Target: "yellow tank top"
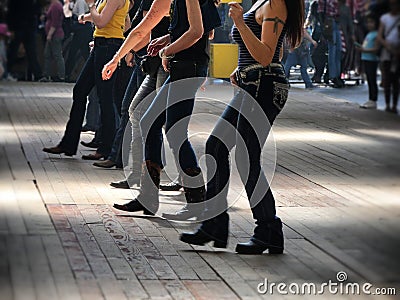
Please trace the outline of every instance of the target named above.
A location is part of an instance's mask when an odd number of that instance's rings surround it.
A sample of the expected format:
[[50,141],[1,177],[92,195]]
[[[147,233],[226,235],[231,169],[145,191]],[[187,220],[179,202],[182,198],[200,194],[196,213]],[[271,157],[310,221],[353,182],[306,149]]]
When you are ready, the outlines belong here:
[[[100,29],[96,27],[94,33],[94,37],[115,38],[124,38],[124,35],[125,19],[129,9],[129,0],[125,0],[125,5],[121,8],[116,10],[113,16],[106,26]],[[105,0],[98,6],[97,10],[100,14],[104,8],[108,0]]]

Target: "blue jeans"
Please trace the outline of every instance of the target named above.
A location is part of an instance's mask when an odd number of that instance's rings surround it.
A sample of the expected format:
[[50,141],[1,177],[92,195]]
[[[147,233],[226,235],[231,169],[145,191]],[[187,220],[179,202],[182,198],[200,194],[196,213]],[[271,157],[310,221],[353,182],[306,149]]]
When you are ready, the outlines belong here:
[[93,87],[96,87],[100,105],[100,110],[102,129],[101,145],[96,151],[104,156],[108,156],[110,152],[115,133],[115,112],[112,93],[116,76],[115,72],[110,80],[102,80],[101,73],[103,66],[111,59],[122,43],[122,39],[109,39],[96,37],[94,41],[95,45],[78,78],[73,90],[73,102],[69,119],[67,123],[65,132],[59,146],[68,152],[76,154],[78,146],[81,130],[86,108],[87,97]]
[[[161,151],[163,142],[162,128],[164,124],[167,139],[172,150],[177,165],[183,170],[190,168],[198,168],[197,158],[187,136],[187,130],[191,114],[193,110],[195,93],[201,85],[207,75],[208,66],[199,64],[192,61],[172,61],[170,64],[170,75],[164,85],[160,90],[141,120],[140,125],[144,148],[145,156],[145,160],[149,160],[163,167]],[[194,78],[188,85],[179,79]],[[173,82],[175,84],[167,84]],[[197,77],[203,77],[202,79]]]
[[328,41],[328,56],[329,78],[331,79],[339,77],[340,77],[341,69],[341,36],[340,32],[339,25],[337,22],[333,22],[333,37],[332,41]]
[[216,212],[222,212],[227,210],[227,197],[229,186],[230,169],[229,162],[229,154],[233,147],[236,146],[235,159],[239,174],[244,185],[249,200],[253,215],[258,224],[272,222],[275,218],[276,211],[274,198],[260,163],[261,152],[269,133],[270,127],[285,104],[288,94],[289,85],[282,66],[271,68],[260,68],[248,71],[238,72],[238,86],[247,92],[239,91],[230,102],[217,123],[206,143],[207,183],[207,200],[214,199],[206,203],[207,209]]
[[286,77],[289,77],[291,67],[300,64],[300,70],[302,78],[305,83],[306,88],[308,88],[312,87],[312,83],[309,76],[307,72],[308,60],[308,56],[301,56],[296,53],[296,51],[294,51],[288,54],[284,67]]
[[108,159],[115,162],[118,166],[122,166],[122,145],[124,133],[129,119],[129,108],[133,99],[137,93],[139,88],[144,80],[144,75],[140,67],[141,59],[137,59],[133,72],[131,76],[127,87],[124,94],[121,106],[121,115],[119,123],[110,154],[108,157]]

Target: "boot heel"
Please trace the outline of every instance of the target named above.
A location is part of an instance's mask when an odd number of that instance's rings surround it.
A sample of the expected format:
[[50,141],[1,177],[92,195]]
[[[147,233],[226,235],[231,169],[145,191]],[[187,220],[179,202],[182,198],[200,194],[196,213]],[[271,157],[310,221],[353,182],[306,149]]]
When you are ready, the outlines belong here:
[[213,246],[216,248],[227,248],[227,242],[219,241],[214,241]]
[[152,212],[144,208],[143,210],[143,214],[145,215],[149,215],[153,216],[156,215]]
[[272,247],[274,246],[270,247],[272,246],[268,247],[268,253],[271,254],[282,254],[283,252],[283,248],[281,247]]

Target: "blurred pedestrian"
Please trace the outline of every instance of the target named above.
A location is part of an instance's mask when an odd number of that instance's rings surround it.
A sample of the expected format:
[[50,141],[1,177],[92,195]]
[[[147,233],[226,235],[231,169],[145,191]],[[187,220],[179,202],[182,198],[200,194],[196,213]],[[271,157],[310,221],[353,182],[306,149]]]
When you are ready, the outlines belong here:
[[341,67],[341,73],[346,75],[350,73],[354,64],[354,50],[353,43],[356,39],[354,30],[352,13],[349,6],[346,4],[346,0],[339,0],[339,20],[341,35],[342,46]]
[[74,1],[70,0],[64,0],[63,4],[63,8],[64,18],[62,27],[64,32],[64,40],[69,38],[69,37],[71,33],[72,20],[73,12],[72,14],[72,9],[74,5]]
[[0,80],[5,79],[7,79],[8,75],[7,68],[7,48],[8,38],[9,38],[11,34],[6,23],[0,23]]
[[327,42],[328,50],[328,60],[329,78],[333,83],[335,88],[339,88],[344,87],[344,83],[341,79],[341,55],[342,47],[340,30],[339,15],[339,5],[338,0],[318,0],[318,11],[320,18],[322,26],[322,33],[324,37]]
[[[62,52],[62,42],[64,37],[64,33],[62,28],[64,17],[63,7],[59,0],[51,0],[46,15],[45,34],[46,32],[46,42],[44,52],[44,64],[43,77],[39,81],[43,82],[54,81],[65,81],[65,67],[64,60]],[[53,60],[57,69],[57,76],[53,79],[50,77],[52,64]]]
[[367,79],[369,95],[369,100],[360,106],[363,108],[369,108],[376,109],[377,107],[378,92],[377,77],[377,71],[379,62],[379,58],[377,53],[380,47],[377,37],[378,19],[371,14],[365,18],[367,30],[369,31],[366,36],[362,45],[355,43],[356,49],[361,52],[361,58],[364,68],[363,66]]
[[[396,74],[396,56],[400,43],[399,29],[400,23],[400,0],[389,0],[390,11],[380,17],[380,25],[378,33],[378,40],[382,46],[382,50],[380,59],[381,63],[383,81],[386,107],[386,111],[396,113],[398,112],[397,108],[399,93],[399,74]],[[392,99],[392,106],[391,103],[391,97]]]
[[12,73],[14,64],[16,63],[18,51],[21,43],[23,44],[26,53],[29,69],[33,72],[34,80],[39,80],[42,76],[42,71],[38,61],[36,42],[36,35],[38,24],[38,18],[41,8],[37,0],[18,0],[20,1],[10,0],[8,3],[7,23],[12,34],[12,37],[10,45],[8,49],[8,71]]
[[303,39],[300,45],[296,48],[290,51],[287,57],[284,66],[286,78],[290,76],[290,71],[291,67],[296,65],[300,65],[301,76],[305,84],[305,89],[310,89],[314,88],[310,78],[307,72],[308,64],[308,59],[310,52],[310,42],[315,49],[319,45],[315,42],[304,27],[303,34]]
[[[313,77],[311,78],[312,82],[317,83],[322,83],[322,77],[324,73],[327,63],[327,43],[322,33],[322,21],[318,12],[318,0],[314,0],[310,5],[306,21],[305,22],[305,27],[311,26],[312,30],[311,37],[317,42],[317,46],[315,47],[312,45],[310,46],[311,58],[315,68]],[[329,83],[329,77],[326,72],[323,80]]]
[[72,12],[72,17],[71,26],[72,38],[69,49],[68,54],[65,61],[65,76],[67,82],[72,82],[76,81],[72,77],[72,72],[78,61],[81,56],[85,62],[89,56],[90,51],[89,47],[89,43],[93,38],[93,31],[92,26],[90,22],[82,23],[78,22],[78,17],[90,11],[85,1],[86,0],[76,0],[73,5]]

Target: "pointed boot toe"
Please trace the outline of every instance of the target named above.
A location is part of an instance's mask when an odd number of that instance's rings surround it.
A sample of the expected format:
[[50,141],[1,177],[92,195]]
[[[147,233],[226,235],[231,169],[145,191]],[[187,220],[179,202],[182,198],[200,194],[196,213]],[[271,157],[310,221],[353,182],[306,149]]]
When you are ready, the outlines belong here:
[[245,254],[254,255],[261,254],[268,249],[268,253],[271,254],[282,254],[283,252],[283,247],[270,245],[266,245],[258,243],[252,240],[249,241],[244,243],[237,243],[235,251],[239,254]]

